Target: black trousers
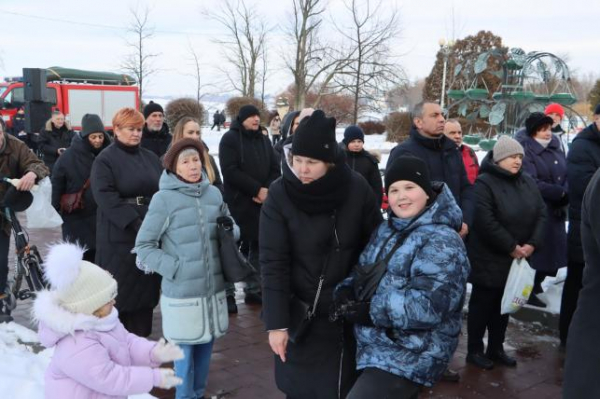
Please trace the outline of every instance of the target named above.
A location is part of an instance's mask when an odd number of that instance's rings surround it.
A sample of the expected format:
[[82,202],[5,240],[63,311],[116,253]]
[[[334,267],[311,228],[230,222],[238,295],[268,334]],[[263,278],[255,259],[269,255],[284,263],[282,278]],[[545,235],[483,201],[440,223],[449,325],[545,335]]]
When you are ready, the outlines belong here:
[[467,328],[468,336],[468,353],[479,353],[484,351],[483,339],[486,329],[488,332],[488,352],[495,352],[503,349],[503,345],[508,324],[509,315],[500,315],[501,302],[504,290],[504,288],[493,288],[473,285],[469,305]]
[[8,276],[8,259],[10,240],[10,235],[7,235],[4,231],[0,231],[0,295],[4,294],[6,287],[7,280]]
[[152,330],[153,308],[145,308],[137,310],[126,312],[119,312],[119,319],[123,324],[126,329],[131,333],[135,334],[142,337],[147,337],[151,335]]
[[561,344],[566,346],[570,323],[577,306],[577,302],[582,285],[583,272],[585,264],[576,262],[569,262],[567,266],[567,276],[563,288],[560,313],[559,326],[559,333]]
[[346,399],[414,399],[418,398],[420,386],[404,378],[376,368],[365,368],[348,395]]

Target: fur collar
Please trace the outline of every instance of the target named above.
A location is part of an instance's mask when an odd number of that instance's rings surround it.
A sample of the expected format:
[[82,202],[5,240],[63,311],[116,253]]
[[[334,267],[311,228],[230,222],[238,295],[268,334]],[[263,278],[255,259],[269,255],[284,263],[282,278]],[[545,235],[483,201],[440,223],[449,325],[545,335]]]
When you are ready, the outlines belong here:
[[32,309],[32,316],[35,323],[43,323],[45,328],[52,330],[58,336],[55,338],[61,338],[66,335],[71,335],[78,331],[109,331],[115,327],[118,323],[118,311],[113,307],[113,312],[108,316],[103,318],[99,318],[95,316],[78,313],[72,313],[61,307],[58,303],[55,292],[46,290],[38,293]]

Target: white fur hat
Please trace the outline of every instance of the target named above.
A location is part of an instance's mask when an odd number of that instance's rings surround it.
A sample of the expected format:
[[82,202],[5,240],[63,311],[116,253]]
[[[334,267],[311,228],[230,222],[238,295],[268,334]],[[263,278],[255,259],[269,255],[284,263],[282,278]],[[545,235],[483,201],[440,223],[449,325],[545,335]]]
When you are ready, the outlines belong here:
[[84,249],[76,244],[66,243],[60,243],[50,247],[48,255],[44,264],[46,277],[56,295],[59,305],[73,313],[81,313],[91,315],[116,297],[117,293],[117,283],[111,274],[92,263],[83,260]]

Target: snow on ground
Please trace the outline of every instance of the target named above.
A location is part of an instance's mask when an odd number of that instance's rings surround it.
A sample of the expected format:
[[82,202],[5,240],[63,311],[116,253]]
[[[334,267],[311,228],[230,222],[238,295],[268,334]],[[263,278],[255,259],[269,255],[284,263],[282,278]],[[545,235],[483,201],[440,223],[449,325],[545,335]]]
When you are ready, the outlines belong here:
[[[11,321],[11,323],[0,323],[0,392],[10,393],[11,399],[44,399],[44,374],[53,354],[54,349],[44,349],[39,343],[37,333]],[[129,399],[151,399],[156,397],[148,394],[130,396]]]

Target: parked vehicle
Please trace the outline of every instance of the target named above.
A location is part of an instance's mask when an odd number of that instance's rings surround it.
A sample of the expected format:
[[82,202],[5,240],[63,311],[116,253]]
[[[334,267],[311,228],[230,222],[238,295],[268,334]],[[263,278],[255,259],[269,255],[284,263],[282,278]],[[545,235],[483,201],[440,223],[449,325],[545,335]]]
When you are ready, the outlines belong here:
[[[112,117],[118,109],[125,107],[139,108],[139,90],[134,79],[126,75],[102,72],[85,71],[55,67],[47,68],[48,102],[52,103],[52,109],[61,111],[70,123],[73,129],[80,130],[81,118],[88,113],[99,115],[104,122],[106,130],[112,130]],[[8,78],[0,84],[0,114],[8,127],[12,128],[12,119],[21,105],[25,104],[24,83],[22,78]]]

